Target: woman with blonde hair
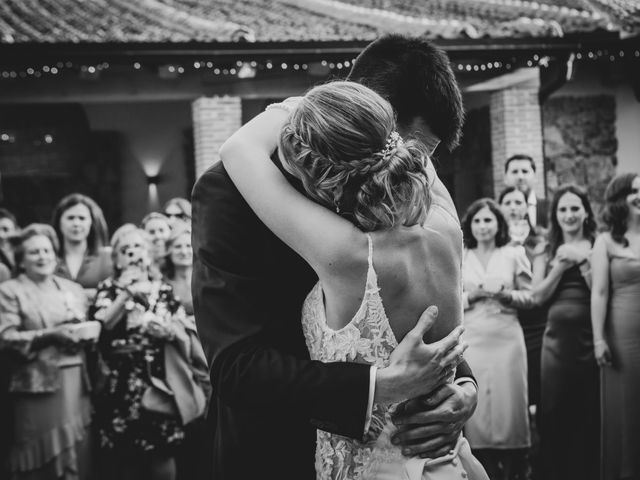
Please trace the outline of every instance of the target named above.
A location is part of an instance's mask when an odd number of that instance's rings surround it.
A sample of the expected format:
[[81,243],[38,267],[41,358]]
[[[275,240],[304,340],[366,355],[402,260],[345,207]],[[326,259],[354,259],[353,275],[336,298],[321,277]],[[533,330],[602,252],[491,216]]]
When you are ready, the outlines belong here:
[[[317,436],[316,467],[318,478],[337,479],[357,478],[414,479],[436,479],[451,475],[466,475],[473,479],[486,478],[483,469],[471,455],[467,442],[460,437],[453,451],[439,459],[409,458],[391,442],[395,429],[390,418],[393,404],[429,392],[451,381],[456,366],[462,358],[463,345],[454,346],[460,333],[461,309],[459,252],[461,248],[460,228],[445,221],[424,227],[430,200],[424,147],[416,141],[403,141],[397,132],[392,106],[372,90],[353,82],[334,82],[311,89],[302,99],[291,99],[267,109],[235,133],[220,149],[221,160],[234,183],[262,222],[308,262],[320,279],[303,304],[302,325],[312,359],[326,362],[347,361],[371,364],[381,368],[394,364],[393,350],[405,335],[423,336],[413,323],[428,305],[437,304],[442,314],[427,336],[430,341],[440,341],[445,352],[443,362],[425,364],[423,380],[407,388],[387,392],[376,389],[369,429],[361,442],[319,430]],[[269,158],[277,146],[283,168],[302,183],[306,197],[291,185]]]
[[89,314],[104,325],[100,341],[100,349],[108,370],[106,385],[96,398],[96,421],[106,468],[111,469],[114,476],[124,479],[147,478],[154,480],[171,480],[176,477],[175,454],[184,437],[184,425],[201,415],[204,407],[204,394],[200,391],[197,401],[188,389],[194,386],[192,374],[181,360],[190,346],[184,327],[184,310],[173,294],[172,288],[160,279],[152,267],[151,240],[145,231],[132,224],[125,224],[114,233],[111,241],[114,275],[101,283]]
[[161,271],[164,267],[166,251],[166,242],[171,233],[171,223],[168,217],[161,213],[157,212],[151,212],[142,219],[141,224],[142,229],[147,233],[151,241],[151,249],[153,263],[154,267]]

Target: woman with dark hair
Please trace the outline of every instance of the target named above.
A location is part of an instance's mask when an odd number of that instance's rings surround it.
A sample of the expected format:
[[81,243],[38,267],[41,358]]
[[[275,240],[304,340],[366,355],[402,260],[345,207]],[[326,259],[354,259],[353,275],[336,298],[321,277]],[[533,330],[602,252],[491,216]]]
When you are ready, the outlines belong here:
[[512,186],[505,188],[500,194],[498,200],[501,210],[507,221],[509,228],[510,243],[513,245],[520,245],[524,246],[528,256],[531,260],[540,244],[543,239],[540,233],[530,222],[527,211],[528,206],[524,192],[516,187]]
[[[520,245],[524,247],[528,259],[533,264],[535,258],[544,252],[544,236],[532,225],[527,212],[528,208],[527,197],[523,191],[514,186],[509,186],[502,191],[498,201],[509,226],[510,244],[514,246]],[[543,333],[546,325],[546,311],[540,307],[518,310],[518,318],[522,327],[527,350],[528,372],[528,390],[530,406],[537,406],[540,399],[540,363]]]
[[67,480],[90,479],[90,439],[91,405],[86,380],[87,376],[82,339],[96,341],[101,327],[95,322],[86,322],[86,299],[80,285],[54,275],[58,242],[53,228],[43,224],[30,224],[13,239],[18,276],[0,285],[0,348],[15,354],[9,390],[13,398],[13,446],[10,455],[10,470],[14,479],[62,479]]
[[7,269],[10,273],[13,270],[15,265],[13,247],[10,240],[12,236],[16,233],[18,226],[16,217],[8,210],[4,208],[0,208],[0,263],[7,267]]
[[94,200],[82,194],[73,193],[60,200],[53,213],[52,223],[61,246],[60,253],[56,274],[74,281],[82,285],[91,300],[95,294],[95,289],[100,282],[111,275],[112,271],[111,266],[110,251],[107,246],[108,238],[108,229],[101,209]]
[[640,479],[640,223],[640,175],[632,173],[616,175],[605,191],[605,203],[603,219],[609,230],[596,238],[593,250],[592,269],[591,316],[596,361],[601,368],[602,428],[602,480]]
[[479,400],[477,409],[465,427],[465,433],[474,452],[486,468],[490,478],[524,478],[526,467],[526,453],[530,443],[527,383],[527,359],[523,333],[517,318],[517,308],[529,308],[532,304],[529,290],[531,279],[530,265],[523,248],[509,245],[508,224],[497,203],[490,198],[476,200],[468,209],[462,221],[465,250],[463,258],[463,272],[465,311],[464,315],[465,339],[469,345],[466,356],[476,375],[479,387]]
[[578,186],[569,184],[558,187],[551,202],[549,239],[544,248],[544,254],[536,257],[533,266],[533,297],[537,304],[548,306],[548,319],[543,339],[541,366],[542,370],[542,391],[539,417],[544,478],[550,480],[597,479],[599,470],[599,386],[598,371],[593,352],[592,330],[590,320],[590,287],[591,281],[590,258],[596,230],[595,218],[586,192]]

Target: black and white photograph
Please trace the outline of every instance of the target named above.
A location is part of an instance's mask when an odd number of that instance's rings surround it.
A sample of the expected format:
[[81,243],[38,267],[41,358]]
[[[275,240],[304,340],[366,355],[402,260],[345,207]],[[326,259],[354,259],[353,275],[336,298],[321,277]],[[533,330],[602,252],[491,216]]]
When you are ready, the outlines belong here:
[[0,0],[0,480],[640,480],[640,0]]

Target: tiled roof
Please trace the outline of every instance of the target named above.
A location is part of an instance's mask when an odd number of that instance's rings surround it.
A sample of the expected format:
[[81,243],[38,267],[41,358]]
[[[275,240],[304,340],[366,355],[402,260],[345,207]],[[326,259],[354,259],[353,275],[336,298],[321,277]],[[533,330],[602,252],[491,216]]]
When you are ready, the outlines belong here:
[[600,30],[619,31],[623,36],[640,32],[640,8],[636,0],[460,0],[272,0],[268,2],[261,0],[0,0],[0,43],[43,43],[146,42],[157,43],[199,41],[204,42],[226,42],[247,39],[259,41],[316,41],[369,40],[382,33],[396,31],[425,35],[432,38],[447,38],[553,37],[576,32],[592,32]]

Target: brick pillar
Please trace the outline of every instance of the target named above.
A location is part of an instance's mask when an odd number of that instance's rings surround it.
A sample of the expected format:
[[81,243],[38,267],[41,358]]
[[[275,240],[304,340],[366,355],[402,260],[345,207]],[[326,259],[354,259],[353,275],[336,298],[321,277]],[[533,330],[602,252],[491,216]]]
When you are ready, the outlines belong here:
[[528,86],[526,87],[514,87],[492,92],[490,101],[493,177],[494,195],[498,195],[504,187],[503,181],[504,175],[504,163],[507,158],[517,153],[522,153],[530,155],[536,164],[536,195],[541,198],[546,196],[545,189],[543,155],[543,141],[541,121],[541,111],[538,96],[538,86]]
[[195,100],[192,104],[192,108],[195,154],[195,174],[197,178],[212,165],[219,161],[218,150],[225,140],[241,126],[242,111],[241,98],[237,97],[225,96],[221,97],[202,97]]

